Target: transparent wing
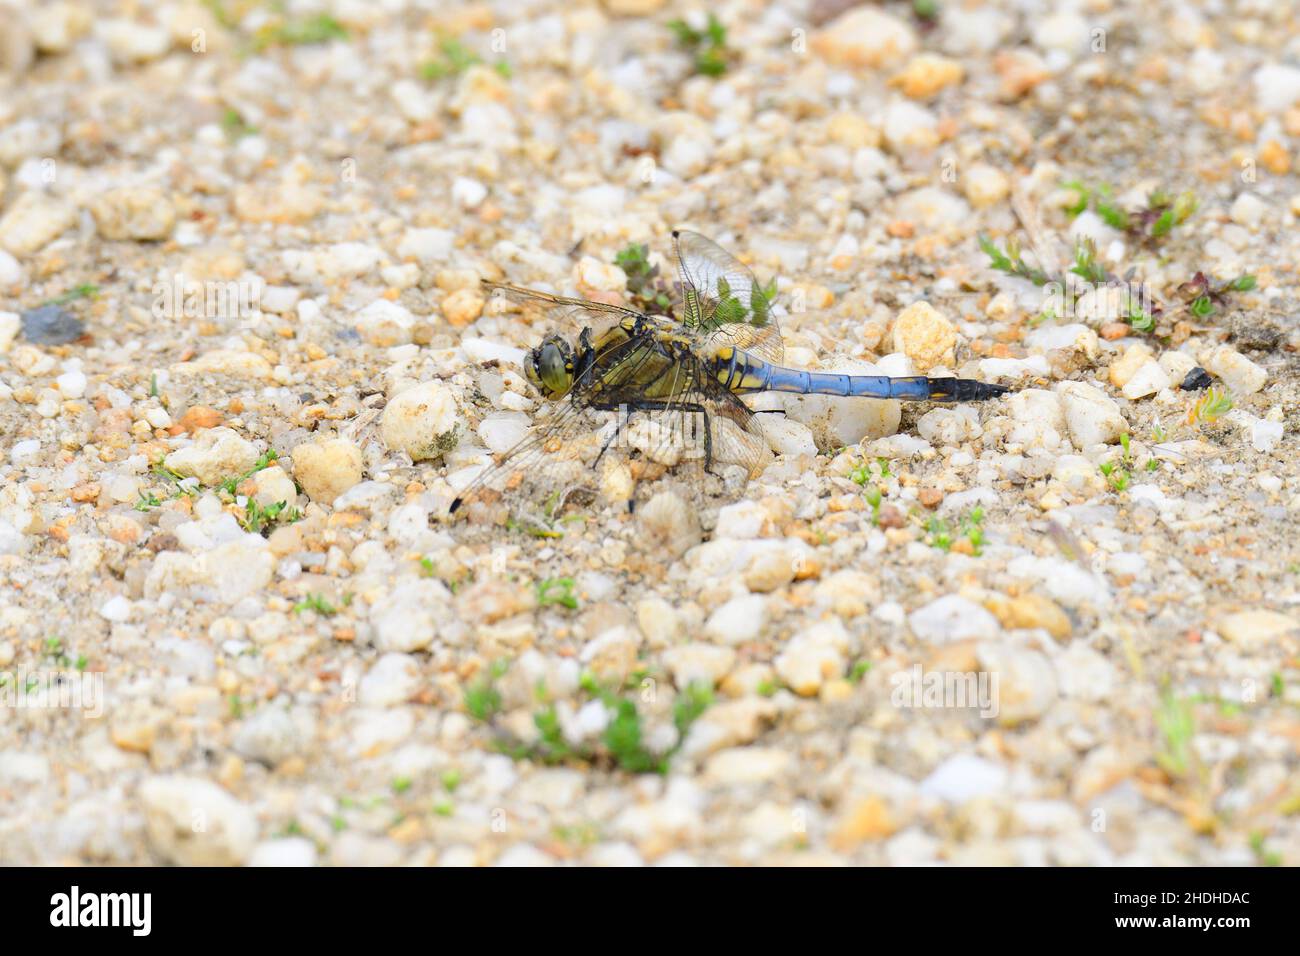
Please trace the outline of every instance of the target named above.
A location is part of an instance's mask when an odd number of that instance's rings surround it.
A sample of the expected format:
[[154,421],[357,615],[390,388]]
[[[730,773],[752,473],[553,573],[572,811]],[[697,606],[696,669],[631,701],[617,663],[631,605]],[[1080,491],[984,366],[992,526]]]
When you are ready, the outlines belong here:
[[781,364],[784,356],[779,326],[773,312],[769,291],[760,286],[749,269],[732,255],[707,238],[695,232],[679,230],[674,235],[684,297],[682,322],[701,336],[703,353],[709,354],[724,346],[732,346],[750,351],[775,364]]
[[576,334],[582,327],[591,327],[595,332],[628,317],[637,318],[642,314],[629,308],[577,298],[567,297],[513,285],[482,280],[481,287],[492,296],[516,303],[526,310],[539,310],[544,317],[539,323],[549,331],[571,335]]

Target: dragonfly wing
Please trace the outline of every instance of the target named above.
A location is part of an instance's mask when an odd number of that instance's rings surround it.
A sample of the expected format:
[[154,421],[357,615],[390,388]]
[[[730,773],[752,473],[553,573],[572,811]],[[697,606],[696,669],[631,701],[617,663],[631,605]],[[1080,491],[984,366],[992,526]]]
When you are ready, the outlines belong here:
[[703,351],[708,354],[726,346],[746,349],[775,364],[783,362],[783,346],[778,325],[767,290],[763,289],[746,266],[715,243],[698,233],[682,230],[674,234],[684,296],[683,323],[698,333],[704,343]]
[[557,295],[538,290],[483,280],[481,286],[492,298],[519,306],[525,313],[540,312],[542,316],[530,322],[562,335],[573,336],[586,326],[599,331],[628,318],[636,319],[642,314],[629,308],[577,298]]
[[490,294],[498,295],[524,305],[534,305],[547,309],[570,307],[577,307],[590,312],[621,318],[626,316],[637,317],[640,313],[630,308],[573,297],[562,296],[538,290],[513,285],[482,280],[481,287]]

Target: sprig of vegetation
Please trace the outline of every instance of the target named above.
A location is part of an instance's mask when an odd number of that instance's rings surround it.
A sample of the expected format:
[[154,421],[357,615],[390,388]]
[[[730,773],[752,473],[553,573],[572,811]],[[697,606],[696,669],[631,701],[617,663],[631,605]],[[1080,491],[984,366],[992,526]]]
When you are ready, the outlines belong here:
[[977,506],[954,527],[946,520],[938,516],[931,517],[926,523],[927,544],[945,552],[950,552],[959,541],[966,541],[971,555],[980,556],[986,539],[983,524],[985,516],[983,508]]
[[626,288],[631,295],[635,306],[646,313],[667,315],[671,312],[672,300],[667,283],[660,276],[659,266],[650,263],[648,245],[632,243],[616,254],[614,264],[623,270],[627,277]]
[[1122,451],[1120,462],[1104,462],[1099,465],[1099,470],[1113,490],[1120,492],[1127,490],[1132,480],[1132,469],[1131,439],[1129,433],[1125,433],[1120,436]]
[[499,660],[492,663],[487,669],[468,685],[464,693],[464,701],[467,712],[474,718],[482,722],[489,722],[502,708],[502,697],[496,685],[499,680],[509,669],[509,660]]
[[41,304],[50,305],[62,306],[84,298],[97,299],[100,290],[97,285],[90,283],[82,283],[62,294]]
[[710,11],[704,30],[698,30],[682,19],[674,19],[666,25],[674,33],[680,46],[693,53],[695,72],[707,76],[716,77],[725,73],[731,60],[735,58],[734,53],[726,48],[727,32],[725,26]]
[[228,478],[215,487],[220,491],[224,491],[233,497],[237,494],[237,487],[260,471],[265,469],[278,460],[278,452],[272,448],[261,454],[252,467],[240,476]]
[[1155,718],[1160,741],[1155,757],[1157,764],[1174,779],[1185,779],[1196,766],[1196,757],[1192,745],[1196,730],[1195,714],[1190,699],[1176,697],[1167,689],[1162,694]]
[[258,130],[247,122],[240,112],[232,106],[224,111],[221,122],[221,127],[228,140],[235,142],[244,137],[256,134]]
[[[421,75],[425,80],[434,81],[462,74],[472,66],[482,63],[482,58],[464,45],[460,40],[453,37],[444,37],[438,43],[439,57],[424,63],[420,68]],[[513,73],[507,61],[497,60],[492,66],[502,77],[509,78]]]
[[1256,276],[1249,274],[1244,274],[1229,280],[1218,281],[1208,277],[1202,272],[1198,271],[1191,279],[1177,288],[1176,293],[1186,305],[1187,310],[1200,319],[1208,318],[1227,303],[1233,294],[1253,290],[1257,284]]
[[570,577],[563,578],[549,578],[538,582],[536,586],[536,597],[538,606],[543,607],[555,604],[561,605],[571,610],[577,609],[579,601],[574,593],[575,584],[574,579]]
[[326,600],[324,595],[313,593],[296,603],[292,609],[295,614],[310,610],[322,616],[332,616],[338,613],[338,609]]
[[1100,285],[1108,281],[1112,278],[1106,269],[1097,262],[1095,244],[1093,240],[1085,237],[1076,244],[1074,264],[1069,271],[1093,285]]
[[1151,193],[1143,207],[1134,211],[1125,210],[1115,202],[1111,188],[1104,184],[1092,189],[1077,179],[1063,184],[1063,188],[1075,192],[1076,200],[1064,211],[1073,219],[1091,207],[1107,225],[1132,239],[1149,243],[1166,237],[1191,217],[1200,206],[1196,195],[1190,191],[1174,196],[1158,190]]
[[864,486],[863,496],[872,510],[872,522],[875,527],[880,525],[884,491],[883,484],[890,476],[888,459],[881,457],[876,459],[874,473],[878,479],[873,481],[872,463],[865,461],[851,470],[848,477],[858,485]]
[[1259,831],[1251,832],[1249,839],[1250,847],[1258,865],[1269,867],[1276,867],[1282,865],[1282,857],[1280,853],[1267,849],[1265,842],[1265,834]]
[[[692,683],[679,692],[673,704],[673,723],[677,733],[677,742],[666,752],[658,752],[647,746],[644,718],[637,706],[636,697],[602,685],[589,673],[580,680],[580,691],[587,699],[600,701],[609,713],[609,719],[597,745],[585,743],[574,745],[565,738],[557,704],[545,700],[545,688],[539,689],[539,698],[545,701],[532,715],[538,738],[528,744],[500,736],[495,743],[497,749],[518,760],[529,760],[550,765],[578,762],[588,764],[604,760],[630,773],[666,773],[673,755],[680,749],[693,725],[714,701],[712,688]],[[495,664],[488,674],[473,683],[466,691],[466,709],[477,719],[489,723],[500,711],[503,703],[494,683],[506,670]]]
[[284,500],[265,506],[259,504],[253,497],[248,497],[244,514],[239,520],[246,531],[256,534],[263,534],[279,521],[291,523],[301,519],[301,512],[295,507],[290,507]]
[[872,524],[877,527],[880,525],[883,496],[879,486],[873,485],[864,490],[864,497],[872,511]]
[[913,0],[912,7],[914,15],[926,25],[930,25],[937,21],[940,11],[940,7],[936,0]]
[[1233,408],[1233,400],[1230,394],[1225,390],[1212,387],[1204,392],[1191,407],[1188,414],[1187,421],[1189,425],[1204,424],[1212,424]]
[[986,235],[979,234],[978,239],[979,246],[990,259],[990,266],[999,271],[1028,280],[1039,286],[1044,285],[1053,279],[1052,275],[1039,268],[1033,267],[1024,262],[1021,248],[1017,239],[1013,236],[1007,240],[1005,253]]
[[318,13],[305,18],[283,20],[271,23],[259,29],[253,38],[253,47],[258,53],[273,45],[310,45],[327,43],[333,40],[347,40],[349,33],[342,23],[328,13]]

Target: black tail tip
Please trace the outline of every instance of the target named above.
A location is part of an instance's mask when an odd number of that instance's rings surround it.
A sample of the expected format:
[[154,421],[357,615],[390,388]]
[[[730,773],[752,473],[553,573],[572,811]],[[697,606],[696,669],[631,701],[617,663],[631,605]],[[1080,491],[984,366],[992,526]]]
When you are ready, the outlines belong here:
[[952,378],[929,379],[931,400],[952,402],[981,401],[992,399],[1012,391],[1010,387],[976,380]]

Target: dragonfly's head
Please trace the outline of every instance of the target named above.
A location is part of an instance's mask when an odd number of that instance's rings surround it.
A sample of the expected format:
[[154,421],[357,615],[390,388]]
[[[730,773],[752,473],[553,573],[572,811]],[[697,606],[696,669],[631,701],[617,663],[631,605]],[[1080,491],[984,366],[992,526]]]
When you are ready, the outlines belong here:
[[547,400],[554,401],[564,397],[572,387],[575,375],[574,352],[569,342],[556,333],[547,336],[539,346],[531,350],[525,358],[524,367],[527,380],[544,395]]

